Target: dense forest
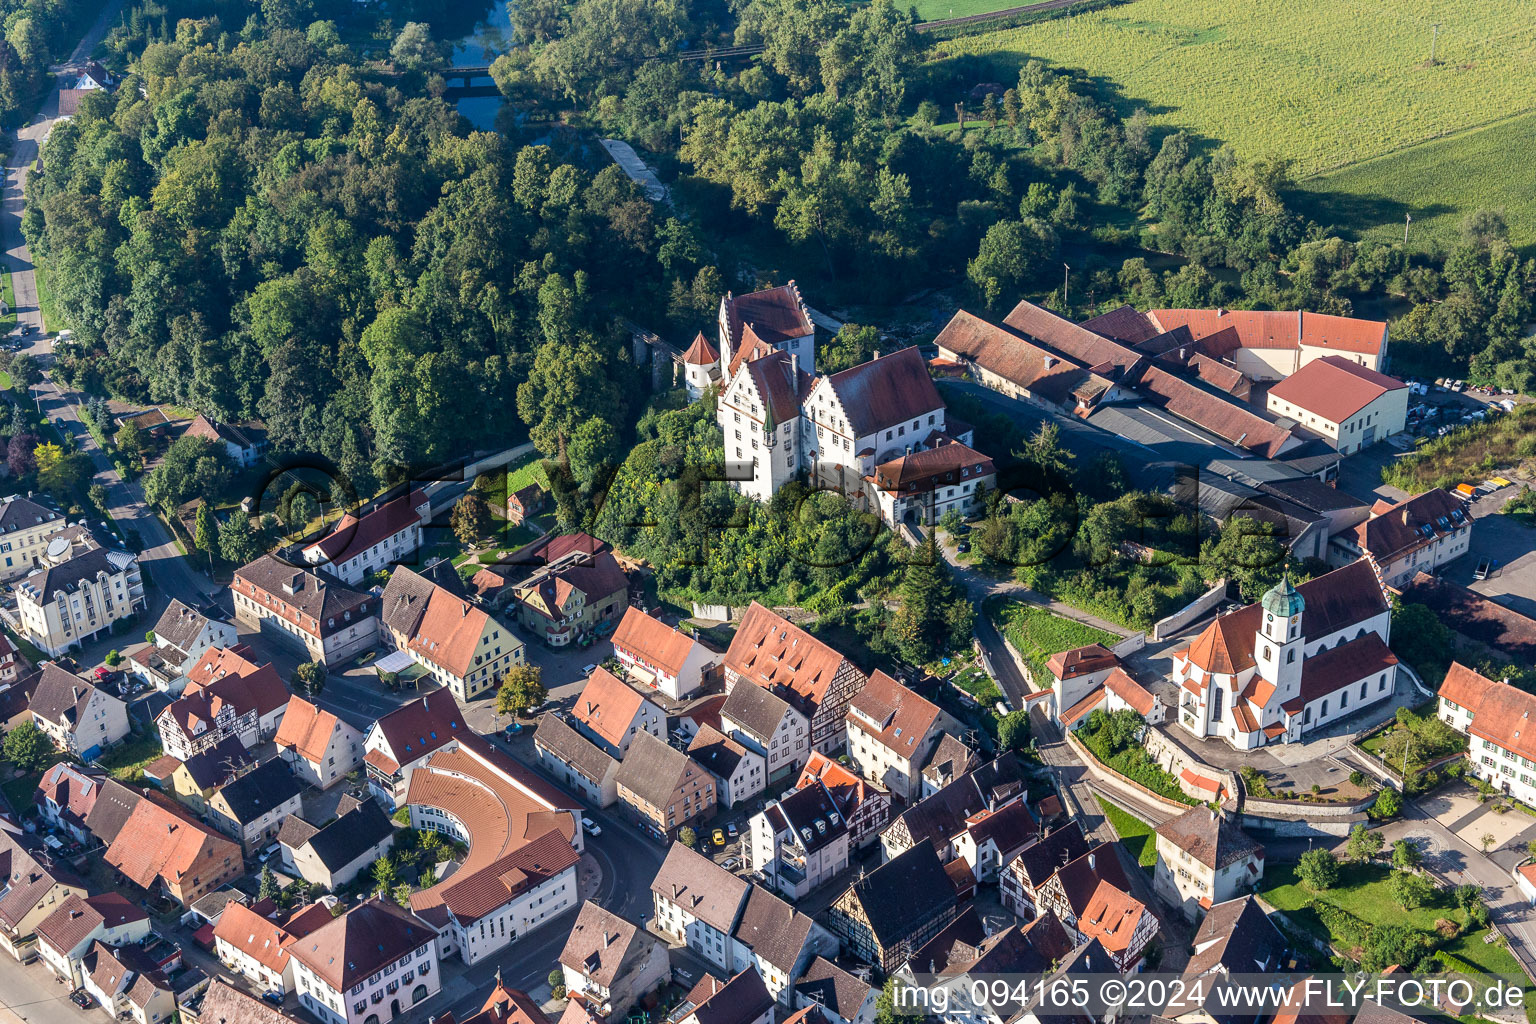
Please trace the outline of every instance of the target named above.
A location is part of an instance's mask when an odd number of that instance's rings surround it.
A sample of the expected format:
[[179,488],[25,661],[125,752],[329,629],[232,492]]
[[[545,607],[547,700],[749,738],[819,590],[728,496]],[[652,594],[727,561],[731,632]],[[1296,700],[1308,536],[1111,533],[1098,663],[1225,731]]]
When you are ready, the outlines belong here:
[[82,32],[95,16],[101,5],[97,0],[0,0],[0,24],[4,25],[0,38],[0,125],[9,130],[17,127],[34,112],[48,79],[49,65],[68,57]]

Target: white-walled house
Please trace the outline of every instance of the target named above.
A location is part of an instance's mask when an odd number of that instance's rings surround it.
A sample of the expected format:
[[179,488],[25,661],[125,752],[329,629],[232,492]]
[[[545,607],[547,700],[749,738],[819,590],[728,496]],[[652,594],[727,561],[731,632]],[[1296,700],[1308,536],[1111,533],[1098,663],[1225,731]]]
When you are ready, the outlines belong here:
[[414,560],[421,543],[422,526],[431,519],[430,502],[424,490],[413,490],[360,515],[345,514],[328,535],[302,549],[302,557],[309,565],[322,566],[345,583],[358,586],[370,575],[399,563]]
[[1421,572],[1430,573],[1469,552],[1474,517],[1460,498],[1438,487],[1397,503],[1379,500],[1372,507],[1368,518],[1351,529],[1338,532],[1330,539],[1329,558],[1333,564],[1346,564],[1357,559],[1368,560],[1385,586],[1401,588]]
[[801,898],[847,868],[849,863],[849,826],[831,792],[818,780],[772,801],[751,818],[743,851],[748,867],[762,873],[768,885],[792,900]]
[[295,775],[318,788],[325,789],[344,779],[347,775],[361,766],[363,741],[360,731],[331,712],[326,711],[295,695],[288,702],[287,709],[274,738],[280,756],[287,762]]
[[1154,876],[1154,886],[1159,895],[1171,905],[1178,906],[1191,922],[1213,906],[1252,892],[1263,876],[1265,855],[1263,848],[1216,808],[1197,807],[1158,826],[1155,831],[1157,859]]
[[300,1006],[328,1024],[363,1024],[371,1018],[386,1024],[439,993],[440,987],[435,931],[425,922],[388,901],[375,897],[289,945]]
[[687,752],[690,757],[716,777],[717,803],[723,806],[730,807],[749,799],[764,790],[767,775],[766,760],[762,755],[707,724],[701,726],[690,742]]
[[769,781],[800,771],[811,754],[810,725],[806,717],[779,696],[749,681],[743,681],[733,687],[720,711],[721,731],[764,758]]
[[[155,646],[167,664],[182,676],[186,675],[202,654],[211,648],[229,648],[238,644],[238,635],[233,623],[210,617],[184,604],[179,600],[173,599],[157,621],[153,630]],[[180,687],[172,686],[178,693]]]
[[1473,777],[1486,780],[1500,791],[1528,804],[1536,804],[1536,747],[1528,724],[1536,712],[1536,697],[1504,681],[1494,681],[1457,662],[1453,662],[1438,693],[1439,718],[1469,737],[1468,766]]
[[680,843],[674,842],[651,884],[655,913],[654,926],[675,942],[681,942],[723,971],[730,972],[734,960],[731,939],[750,887],[747,881]]
[[674,699],[684,699],[702,686],[704,674],[718,664],[721,656],[690,635],[669,626],[638,608],[631,607],[625,613],[612,637],[614,653],[629,680],[659,690]]
[[46,734],[56,749],[87,761],[94,759],[104,750],[124,740],[131,730],[126,704],[119,698],[48,661],[42,667],[41,674],[28,706],[33,724]]
[[62,901],[56,910],[37,925],[38,947],[42,962],[53,975],[74,987],[81,983],[80,963],[93,942],[98,940],[111,944],[138,942],[149,934],[151,927],[148,913],[115,891],[88,897],[73,895]]
[[637,733],[646,732],[661,741],[666,736],[666,712],[602,667],[598,667],[591,674],[570,713],[570,724],[611,755],[621,759],[629,749]]

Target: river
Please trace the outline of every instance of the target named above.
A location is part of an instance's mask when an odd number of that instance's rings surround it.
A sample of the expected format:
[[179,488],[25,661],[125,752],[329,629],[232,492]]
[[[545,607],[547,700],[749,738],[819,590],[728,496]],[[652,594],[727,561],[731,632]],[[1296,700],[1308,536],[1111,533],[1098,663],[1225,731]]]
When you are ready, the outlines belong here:
[[[511,45],[512,27],[509,5],[501,0],[494,0],[484,6],[484,12],[468,35],[460,37],[454,44],[451,56],[451,65],[457,67],[490,65],[498,55],[508,51]],[[478,130],[494,130],[496,118],[505,102],[499,95],[458,97],[455,108]],[[471,84],[477,88],[490,84],[490,78],[474,80]]]

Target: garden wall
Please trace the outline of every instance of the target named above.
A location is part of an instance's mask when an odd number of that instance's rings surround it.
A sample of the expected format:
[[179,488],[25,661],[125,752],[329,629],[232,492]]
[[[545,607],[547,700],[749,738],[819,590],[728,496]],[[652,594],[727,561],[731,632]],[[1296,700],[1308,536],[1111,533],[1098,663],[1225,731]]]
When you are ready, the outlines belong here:
[[1161,729],[1148,727],[1144,741],[1147,751],[1154,760],[1179,782],[1180,788],[1188,795],[1198,800],[1207,801],[1214,799],[1216,794],[1207,788],[1196,785],[1186,775],[1204,779],[1213,780],[1221,786],[1227,796],[1234,797],[1241,791],[1234,773],[1210,766],[1191,755],[1174,741]]
[[1292,801],[1266,799],[1247,796],[1243,805],[1244,813],[1262,817],[1278,817],[1289,818],[1298,816],[1336,818],[1348,817],[1357,819],[1377,800],[1374,793],[1366,797],[1348,804],[1317,802],[1310,802],[1300,799]]
[[1154,624],[1152,634],[1153,640],[1162,640],[1177,633],[1185,626],[1194,621],[1218,605],[1225,597],[1228,582],[1223,579],[1184,607]]
[[1084,744],[1068,731],[1065,736],[1068,744],[1084,764],[1089,775],[1100,785],[1114,793],[1128,796],[1133,800],[1150,801],[1156,806],[1165,810],[1171,819],[1190,810],[1190,806],[1161,795],[1132,780],[1103,764]]
[[1256,839],[1301,838],[1346,838],[1356,823],[1370,824],[1364,813],[1335,817],[1299,817],[1293,813],[1287,817],[1268,816],[1248,813],[1246,808],[1237,817],[1237,824]]

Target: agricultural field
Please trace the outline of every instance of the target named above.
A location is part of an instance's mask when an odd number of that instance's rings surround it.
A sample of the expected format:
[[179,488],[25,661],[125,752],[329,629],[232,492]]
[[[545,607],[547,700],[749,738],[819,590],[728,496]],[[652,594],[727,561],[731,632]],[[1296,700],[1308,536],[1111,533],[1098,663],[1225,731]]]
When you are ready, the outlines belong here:
[[931,21],[970,16],[1016,7],[1036,0],[916,0],[909,5],[915,8],[919,21]]
[[[936,47],[942,54],[983,54],[996,60],[995,79],[1004,82],[1028,58],[1081,69],[1114,85],[1126,110],[1145,106],[1156,126],[1188,128],[1210,140],[1230,143],[1242,157],[1289,159],[1298,179],[1338,172],[1311,182],[1309,188],[1343,193],[1332,201],[1336,223],[1362,231],[1400,232],[1405,211],[1433,238],[1445,238],[1464,210],[1481,205],[1505,205],[1523,242],[1536,234],[1529,212],[1536,198],[1515,192],[1504,161],[1497,160],[1536,131],[1524,118],[1477,132],[1470,131],[1536,108],[1528,83],[1536,36],[1528,31],[1528,8],[1514,0],[1468,5],[1441,0],[1375,0],[1323,5],[1291,0],[1135,0],[1104,10],[945,41]],[[1428,63],[1434,24],[1440,24],[1434,66]],[[1352,166],[1388,154],[1399,156],[1357,168]],[[1406,153],[1399,152],[1436,139],[1444,140]]]
[[1386,241],[1402,239],[1405,213],[1413,213],[1410,242],[1414,249],[1448,249],[1459,240],[1459,225],[1467,213],[1480,208],[1503,208],[1513,245],[1526,247],[1536,244],[1536,193],[1520,175],[1509,174],[1510,153],[1536,152],[1536,113],[1529,113],[1449,138],[1439,139],[1301,182],[1305,192],[1300,211],[1323,224],[1359,226],[1361,236]]

